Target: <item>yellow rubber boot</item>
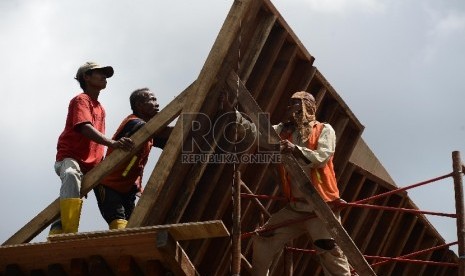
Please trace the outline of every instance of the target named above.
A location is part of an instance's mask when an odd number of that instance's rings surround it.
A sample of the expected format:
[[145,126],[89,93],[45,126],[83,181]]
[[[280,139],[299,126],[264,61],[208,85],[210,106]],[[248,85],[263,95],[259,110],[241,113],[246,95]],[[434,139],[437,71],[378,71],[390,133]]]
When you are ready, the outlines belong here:
[[109,227],[110,230],[117,229],[122,229],[126,228],[128,221],[123,219],[116,219],[110,222]]
[[49,236],[53,235],[62,234],[63,232],[62,225],[60,220],[55,220],[57,221],[53,222],[49,231]]
[[77,233],[78,231],[80,216],[83,200],[79,198],[67,198],[60,200],[60,208],[62,227],[63,233]]
[[48,235],[50,236],[60,234],[64,233],[63,232],[63,230],[58,228],[53,228],[55,229],[50,229],[49,233]]

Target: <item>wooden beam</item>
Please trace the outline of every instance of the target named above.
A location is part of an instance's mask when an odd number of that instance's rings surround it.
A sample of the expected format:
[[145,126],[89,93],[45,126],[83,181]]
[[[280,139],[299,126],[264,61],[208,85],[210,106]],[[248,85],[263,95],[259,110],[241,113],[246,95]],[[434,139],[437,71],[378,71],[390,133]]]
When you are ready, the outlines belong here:
[[[170,224],[135,228],[120,229],[109,231],[105,231],[85,232],[73,234],[60,234],[49,237],[49,242],[67,241],[74,240],[87,239],[99,237],[106,237],[124,235],[132,234],[149,233],[164,230],[168,230],[175,240],[187,240],[223,237],[229,236],[229,233],[225,226],[221,220],[216,220],[212,221],[196,222],[174,224]],[[1,253],[1,246],[0,251]]]
[[[180,114],[186,98],[192,88],[192,84],[172,101],[153,118],[149,121],[131,137],[135,144],[135,148],[132,152],[127,152],[117,149],[98,165],[84,176],[81,186],[81,196],[85,195],[94,187],[99,183],[101,179],[105,176],[116,166],[136,152],[139,147],[149,139],[158,131],[170,123],[176,117]],[[41,212],[7,240],[2,245],[8,245],[28,242],[46,228],[52,222],[59,217],[59,198],[57,198]]]
[[[312,205],[317,215],[327,228],[343,251],[347,256],[352,265],[360,275],[376,275],[361,253],[328,206],[322,199],[311,183],[311,181],[293,156],[283,155],[283,162],[287,170],[295,180],[300,190],[307,195],[306,199],[310,205]],[[268,121],[258,120],[258,114],[262,112],[252,96],[245,86],[241,82],[239,90],[239,103],[241,106],[264,135],[270,134],[270,141],[277,143],[280,141],[279,136],[273,129]],[[231,84],[231,80],[237,81],[237,75],[231,74],[227,82]]]
[[164,262],[170,267],[175,275],[184,275],[188,276],[199,275],[194,266],[190,261],[183,249],[179,245],[166,230],[161,230],[163,231],[158,232],[156,238],[156,248],[162,253]]
[[263,17],[255,28],[253,36],[251,39],[250,47],[247,48],[247,51],[242,60],[241,63],[247,65],[241,74],[241,78],[244,82],[248,82],[247,81],[261,52],[265,44],[276,21],[277,16],[273,14],[268,14]]

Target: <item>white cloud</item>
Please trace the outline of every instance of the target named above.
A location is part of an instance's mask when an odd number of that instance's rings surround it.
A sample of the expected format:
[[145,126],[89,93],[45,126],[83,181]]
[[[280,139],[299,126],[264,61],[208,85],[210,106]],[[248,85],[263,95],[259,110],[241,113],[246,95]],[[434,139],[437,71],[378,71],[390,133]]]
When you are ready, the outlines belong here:
[[378,0],[299,0],[302,2],[310,6],[311,9],[319,12],[326,13],[338,13],[338,14],[346,12],[359,11],[361,12],[372,13],[382,12],[385,8],[385,4]]
[[456,12],[451,12],[441,17],[436,20],[435,25],[428,34],[433,38],[448,37],[452,36],[465,30],[465,14],[460,14]]
[[424,64],[430,64],[434,62],[441,51],[443,51],[446,46],[450,47],[452,45],[456,44],[458,40],[457,38],[465,37],[465,13],[454,10],[439,10],[431,6],[424,6],[425,14],[428,16],[426,24],[430,27],[425,28],[425,42],[423,48],[420,49],[421,59]]

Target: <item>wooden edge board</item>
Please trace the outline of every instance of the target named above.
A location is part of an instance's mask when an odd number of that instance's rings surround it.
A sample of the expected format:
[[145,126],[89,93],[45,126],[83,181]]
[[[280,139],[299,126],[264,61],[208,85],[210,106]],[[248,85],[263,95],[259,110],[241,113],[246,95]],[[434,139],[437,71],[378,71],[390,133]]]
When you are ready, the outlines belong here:
[[97,237],[93,239],[73,239],[56,242],[50,242],[16,245],[12,246],[0,247],[0,274],[4,273],[7,268],[13,266],[18,268],[27,275],[32,271],[46,271],[50,264],[59,265],[67,271],[71,268],[72,261],[78,259],[89,264],[95,256],[110,267],[116,268],[122,257],[131,256],[141,268],[149,261],[160,260],[166,268],[172,271],[177,275],[198,275],[194,266],[181,246],[176,242],[167,229],[160,229],[160,230],[149,232],[103,236]]
[[187,240],[211,238],[222,237],[226,237],[230,234],[221,220],[212,220],[214,221],[195,222],[161,225],[143,227],[122,229],[106,231],[85,232],[74,234],[62,234],[50,236],[48,241],[53,242],[78,239],[83,239],[96,238],[104,236],[108,236],[154,232],[162,230],[168,230],[175,240]]

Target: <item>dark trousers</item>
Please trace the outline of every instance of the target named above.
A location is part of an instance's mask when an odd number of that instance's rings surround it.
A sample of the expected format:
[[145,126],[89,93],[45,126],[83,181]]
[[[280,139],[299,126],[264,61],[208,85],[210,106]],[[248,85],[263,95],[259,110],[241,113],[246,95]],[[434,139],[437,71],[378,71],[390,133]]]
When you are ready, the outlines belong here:
[[94,189],[94,191],[97,201],[100,212],[107,223],[110,224],[113,220],[117,219],[121,219],[128,220],[132,213],[135,207],[135,203],[137,190],[136,185],[129,193],[120,193],[108,187],[98,184]]

